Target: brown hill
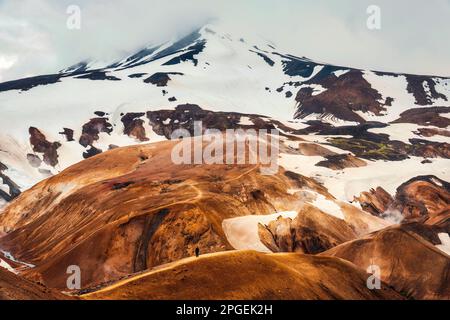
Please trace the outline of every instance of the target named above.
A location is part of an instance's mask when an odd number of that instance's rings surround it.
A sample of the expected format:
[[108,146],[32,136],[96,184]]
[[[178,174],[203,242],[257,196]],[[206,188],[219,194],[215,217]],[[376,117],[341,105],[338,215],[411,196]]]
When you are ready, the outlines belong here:
[[401,296],[391,289],[383,286],[382,290],[369,290],[366,285],[367,274],[341,259],[295,254],[264,254],[251,251],[232,251],[221,253],[210,254],[196,258],[188,258],[141,274],[135,275],[94,292],[81,296],[85,299],[192,299],[196,300],[207,299],[341,299],[401,299]]
[[417,299],[450,299],[450,256],[439,250],[425,239],[430,239],[432,230],[428,227],[418,225],[403,225],[386,228],[361,239],[354,240],[335,247],[321,254],[322,255],[338,257],[347,260],[364,269],[373,264],[380,267],[381,279],[405,296]]
[[179,141],[167,141],[156,144],[115,149],[88,159],[67,169],[60,174],[43,181],[24,193],[0,215],[0,224],[7,235],[0,239],[0,247],[13,253],[17,259],[34,264],[36,268],[29,270],[26,275],[51,287],[65,288],[67,266],[76,265],[81,267],[83,287],[110,280],[193,255],[196,248],[202,253],[214,252],[232,249],[225,236],[221,224],[223,219],[252,214],[265,214],[280,211],[298,209],[302,204],[300,197],[288,193],[289,188],[304,188],[331,197],[323,187],[312,179],[281,170],[276,175],[261,175],[258,165],[175,165],[171,160],[172,147]]

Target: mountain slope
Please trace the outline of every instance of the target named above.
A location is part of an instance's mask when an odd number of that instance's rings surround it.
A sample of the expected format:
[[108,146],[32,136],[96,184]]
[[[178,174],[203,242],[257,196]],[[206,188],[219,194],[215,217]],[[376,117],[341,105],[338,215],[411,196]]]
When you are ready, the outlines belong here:
[[[426,231],[426,235],[435,237],[444,230],[428,230],[420,226],[401,225],[388,228],[374,233],[368,236],[339,245],[321,254],[322,255],[337,257],[347,260],[362,268],[366,268],[373,264],[379,266],[381,271],[381,279],[406,296],[416,299],[450,299],[450,256],[437,248],[423,237],[422,232]],[[444,232],[450,232],[448,225]]]
[[22,278],[0,267],[0,300],[64,300],[73,299],[75,298],[64,295],[60,293],[56,290],[49,289],[39,284],[37,284]]
[[[319,120],[322,126],[354,125],[376,120],[378,125],[369,125],[369,132],[376,130],[381,133],[375,142],[373,135],[357,141],[364,148],[383,150],[385,141],[380,140],[381,134],[406,143],[413,137],[415,149],[396,143],[387,143],[387,150],[403,150],[407,155],[431,157],[449,157],[448,137],[441,136],[437,128],[448,128],[449,99],[450,93],[449,78],[378,72],[325,64],[283,53],[272,44],[260,39],[230,34],[220,26],[208,25],[181,39],[145,48],[121,60],[102,65],[95,62],[83,62],[56,74],[18,80],[0,84],[0,110],[4,116],[0,118],[0,148],[3,152],[0,161],[10,169],[9,177],[23,190],[79,161],[115,146],[124,146],[147,141],[159,141],[165,138],[153,131],[154,123],[146,119],[144,113],[164,109],[172,109],[181,104],[196,104],[207,110],[263,115],[282,121],[295,121],[310,134],[318,125],[310,120]],[[359,149],[346,140],[333,140],[334,145],[357,154]],[[435,135],[426,137],[422,135],[423,129],[435,130]],[[387,155],[388,159],[404,159],[405,155]],[[419,121],[426,112],[426,122]],[[340,168],[339,164],[323,164]]]
[[198,258],[191,258],[182,260],[174,264],[134,276],[89,294],[81,295],[85,299],[192,299],[196,300],[209,299],[256,299],[260,300],[287,299],[368,299],[372,300],[385,299],[402,299],[402,297],[384,285],[382,290],[369,290],[366,286],[366,275],[352,265],[339,259],[292,254],[286,254],[266,255],[249,251],[236,251],[202,256]]

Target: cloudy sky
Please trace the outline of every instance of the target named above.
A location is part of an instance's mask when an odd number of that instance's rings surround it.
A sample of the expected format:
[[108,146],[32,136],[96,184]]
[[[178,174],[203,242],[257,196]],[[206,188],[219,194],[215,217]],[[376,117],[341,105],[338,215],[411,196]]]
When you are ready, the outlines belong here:
[[[326,62],[370,69],[450,76],[450,0],[274,0],[46,0],[0,0],[0,82],[22,77],[54,72],[85,59],[112,61],[135,51],[143,46],[184,34],[210,21],[219,21],[233,29],[233,34],[240,31],[245,34],[252,33],[272,41],[285,52]],[[368,15],[366,11],[369,5],[378,5],[381,10],[381,30],[369,30],[366,25]],[[67,9],[70,5],[78,5],[81,10],[81,30],[69,30],[66,25],[68,16]]]

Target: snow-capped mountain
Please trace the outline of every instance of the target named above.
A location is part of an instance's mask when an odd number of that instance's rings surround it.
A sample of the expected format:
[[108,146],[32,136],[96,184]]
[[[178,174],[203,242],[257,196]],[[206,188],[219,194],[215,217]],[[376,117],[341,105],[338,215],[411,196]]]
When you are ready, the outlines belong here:
[[[276,127],[288,124],[291,130],[303,130],[304,135],[326,131],[333,126],[365,126],[363,131],[382,136],[388,134],[391,138],[408,144],[410,139],[431,139],[437,143],[448,143],[448,133],[450,105],[450,78],[388,73],[335,66],[288,54],[268,41],[229,34],[219,26],[207,25],[181,39],[145,48],[117,62],[81,62],[58,73],[0,83],[0,140],[2,175],[6,177],[2,189],[11,199],[18,189],[23,189],[86,158],[115,147],[164,140],[168,137],[161,128],[170,125],[172,129],[180,119],[160,119],[147,113],[163,109],[174,110],[178,105],[191,104],[215,112],[238,112],[242,114],[234,125],[244,125],[251,115],[258,114],[280,122]],[[327,132],[331,135],[348,135],[349,130]],[[353,147],[334,145],[358,155]],[[320,127],[310,121],[319,120]]]

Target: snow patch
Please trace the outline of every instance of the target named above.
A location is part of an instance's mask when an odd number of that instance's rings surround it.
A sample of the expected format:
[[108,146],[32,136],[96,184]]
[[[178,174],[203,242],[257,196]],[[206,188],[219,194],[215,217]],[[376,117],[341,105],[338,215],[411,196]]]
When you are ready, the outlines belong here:
[[349,72],[351,70],[338,70],[333,72],[337,78],[338,78],[343,75]]
[[443,184],[438,180],[434,178],[431,178],[431,181],[437,185],[441,187],[443,187]]
[[298,213],[294,211],[287,211],[266,215],[251,215],[223,220],[222,227],[229,243],[237,250],[254,250],[266,253],[271,253],[272,251],[267,248],[261,241],[258,234],[258,224],[267,225],[269,222],[274,221],[279,217],[294,219]]
[[9,260],[19,264],[21,264],[30,268],[34,268],[35,266],[35,265],[20,261],[16,259],[15,258],[11,253],[3,250],[0,250],[0,254],[1,253],[3,254],[5,258],[9,259]]
[[244,116],[240,118],[240,120],[239,124],[242,125],[254,125],[254,123],[249,119],[251,118],[247,117]]
[[436,246],[438,249],[444,252],[448,255],[450,255],[450,237],[448,233],[438,233],[438,236],[441,242],[441,244]]
[[13,268],[5,261],[1,259],[0,260],[0,267],[5,269],[15,274],[18,274],[18,272]]
[[3,209],[8,203],[8,202],[1,198],[0,199],[0,214],[2,213]]
[[339,205],[338,206],[335,202],[325,198],[326,197],[318,193],[316,198],[311,204],[316,207],[320,210],[325,213],[333,216],[342,220],[345,220],[345,217]]

